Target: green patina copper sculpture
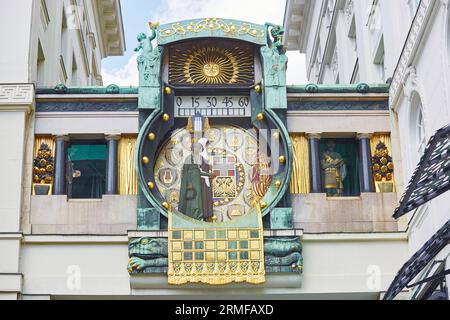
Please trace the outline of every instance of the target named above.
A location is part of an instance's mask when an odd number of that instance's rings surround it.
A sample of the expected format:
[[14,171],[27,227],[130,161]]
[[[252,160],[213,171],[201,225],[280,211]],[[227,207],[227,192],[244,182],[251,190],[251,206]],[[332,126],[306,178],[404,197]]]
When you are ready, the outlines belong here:
[[128,266],[128,270],[131,274],[133,271],[138,272],[143,271],[148,268],[162,268],[167,267],[168,263],[168,240],[163,238],[149,238],[145,237],[132,240],[129,244],[129,254],[130,258]]
[[[168,266],[168,242],[167,238],[151,238],[145,237],[132,240],[129,244],[129,254],[130,258],[128,266],[129,273],[156,273],[165,272]],[[264,262],[267,270],[275,272],[302,272],[303,268],[302,247],[301,242],[299,237],[285,237],[281,238],[264,238],[264,254],[265,252]]]
[[282,110],[287,109],[286,72],[286,68],[288,60],[287,56],[285,55],[286,50],[282,43],[282,38],[284,31],[282,27],[270,23],[266,23],[266,27],[271,29],[270,32],[273,40],[268,39],[268,45],[262,47],[261,52],[264,64],[264,79],[265,99],[266,107],[272,109],[280,109]]
[[150,28],[151,32],[149,36],[141,32],[137,37],[139,44],[135,49],[136,52],[141,52],[141,55],[137,58],[139,73],[139,84],[140,88],[139,93],[139,108],[144,109],[156,109],[160,106],[161,92],[161,83],[160,78],[161,60],[163,48],[159,46],[153,47],[152,42],[156,37],[158,25],[150,23]]

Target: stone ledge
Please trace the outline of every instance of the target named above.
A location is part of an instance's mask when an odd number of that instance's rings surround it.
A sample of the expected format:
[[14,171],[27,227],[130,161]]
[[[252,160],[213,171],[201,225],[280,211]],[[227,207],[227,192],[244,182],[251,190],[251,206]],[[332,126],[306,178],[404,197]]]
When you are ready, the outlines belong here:
[[[191,284],[175,287],[168,284],[167,275],[163,274],[146,274],[142,275],[134,275],[130,276],[130,283],[131,289],[171,289],[175,288],[182,289],[210,289],[213,287],[202,284]],[[290,274],[272,274],[266,275],[266,280],[265,284],[256,286],[254,285],[242,283],[243,284],[229,284],[222,287],[225,289],[246,289],[259,288],[257,289],[266,288],[278,289],[293,288],[302,288],[302,274],[288,273]]]
[[67,200],[67,196],[31,196],[31,217],[32,233],[42,235],[126,235],[129,230],[136,229],[136,218],[137,196],[106,195],[100,200]]
[[315,234],[326,233],[366,233],[389,232],[399,232],[398,223],[391,217],[397,204],[397,194],[393,193],[362,193],[359,198],[345,198],[335,199],[327,198],[326,194],[314,194],[292,195],[294,212],[293,219],[294,228],[303,229],[305,233],[311,233]]
[[21,292],[23,277],[23,275],[19,273],[0,273],[0,292],[4,292],[19,293]]

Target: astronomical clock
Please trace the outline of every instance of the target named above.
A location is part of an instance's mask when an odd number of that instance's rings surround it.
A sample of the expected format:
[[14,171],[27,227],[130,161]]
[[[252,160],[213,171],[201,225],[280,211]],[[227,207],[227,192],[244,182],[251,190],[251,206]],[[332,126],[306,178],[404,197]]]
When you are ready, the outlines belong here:
[[275,239],[264,236],[264,230],[288,227],[292,217],[287,193],[292,166],[291,144],[285,124],[286,102],[286,68],[287,60],[282,42],[283,28],[271,24],[261,25],[238,21],[211,18],[160,25],[150,23],[150,33],[138,35],[138,66],[140,74],[139,103],[141,128],[136,149],[136,167],[139,180],[138,229],[150,236],[133,238],[129,246],[130,256],[129,273],[167,273],[169,284],[182,285],[187,283],[226,284],[233,282],[264,283],[266,272],[285,268],[292,272],[301,270],[301,244],[297,237]]

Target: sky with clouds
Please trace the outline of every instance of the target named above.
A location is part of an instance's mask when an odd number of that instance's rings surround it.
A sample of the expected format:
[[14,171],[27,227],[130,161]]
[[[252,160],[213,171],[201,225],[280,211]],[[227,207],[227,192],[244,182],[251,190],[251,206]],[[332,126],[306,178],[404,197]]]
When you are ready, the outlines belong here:
[[[138,86],[138,75],[136,59],[137,55],[133,51],[137,44],[136,35],[141,32],[148,32],[148,21],[157,21],[162,24],[189,19],[209,17],[218,17],[248,21],[260,24],[270,22],[282,25],[283,21],[286,0],[121,0],[127,50],[123,57],[111,57],[103,60],[102,71],[104,85],[115,84],[122,86]],[[306,83],[305,58],[297,52],[288,52],[289,62],[287,76],[288,84],[299,84]]]

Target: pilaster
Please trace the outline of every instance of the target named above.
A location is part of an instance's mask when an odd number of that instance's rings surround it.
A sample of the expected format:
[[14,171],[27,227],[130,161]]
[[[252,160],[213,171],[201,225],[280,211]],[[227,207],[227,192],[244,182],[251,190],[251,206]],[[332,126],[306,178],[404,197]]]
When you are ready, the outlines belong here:
[[26,161],[27,147],[27,130],[33,121],[34,95],[34,84],[0,84],[0,147],[2,151],[0,159],[0,168],[4,168],[0,190],[0,291],[3,297],[9,299],[17,299],[21,291],[22,283],[22,277],[19,270],[20,250],[22,236],[21,231],[21,220],[24,197],[23,193],[24,187],[24,181],[29,181],[26,176],[30,172],[24,170]]

